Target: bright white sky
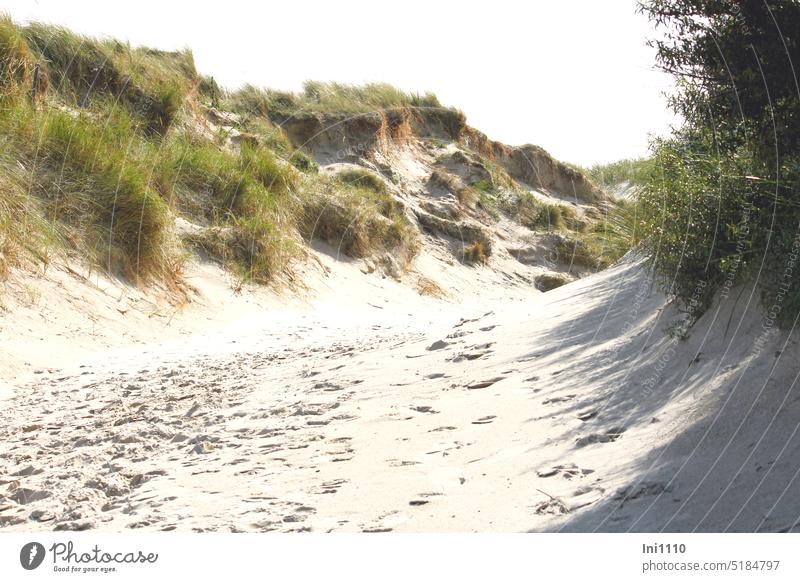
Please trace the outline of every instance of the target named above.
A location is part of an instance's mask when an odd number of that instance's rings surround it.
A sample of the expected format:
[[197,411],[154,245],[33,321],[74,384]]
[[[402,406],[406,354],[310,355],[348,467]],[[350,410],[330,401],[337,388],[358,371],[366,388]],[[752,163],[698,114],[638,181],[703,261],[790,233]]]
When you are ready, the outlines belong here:
[[17,21],[38,20],[62,25],[90,35],[109,36],[163,49],[192,48],[199,71],[213,75],[221,85],[233,88],[245,83],[297,91],[306,79],[359,83],[383,80],[406,90],[435,92],[443,103],[463,109],[470,124],[493,138],[513,145],[534,142],[562,160],[588,165],[647,153],[648,134],[664,135],[674,120],[661,93],[671,88],[671,79],[653,69],[653,52],[644,43],[653,34],[646,18],[635,13],[635,0],[484,0],[476,3],[417,0],[386,2],[353,0],[282,2],[217,1],[212,3],[147,0],[120,3],[107,0],[0,0],[0,8]]

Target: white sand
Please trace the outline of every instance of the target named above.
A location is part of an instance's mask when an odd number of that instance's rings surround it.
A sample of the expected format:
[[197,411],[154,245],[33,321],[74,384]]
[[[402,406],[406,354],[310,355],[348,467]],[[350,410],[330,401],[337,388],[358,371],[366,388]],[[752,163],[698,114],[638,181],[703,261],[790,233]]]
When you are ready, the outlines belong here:
[[13,292],[0,322],[5,398],[0,415],[0,527],[10,532],[44,529],[282,531],[689,531],[777,531],[795,527],[799,516],[800,394],[795,387],[797,339],[773,333],[759,353],[753,353],[762,320],[748,289],[709,311],[686,342],[673,341],[663,330],[676,316],[634,260],[545,294],[483,282],[468,287],[456,270],[440,274],[450,288],[463,287],[446,301],[420,297],[413,289],[320,254],[321,268],[308,273],[312,300],[302,301],[257,289],[234,295],[216,267],[196,266],[191,274],[204,299],[180,312],[146,305],[144,296],[110,283],[95,289],[62,271],[32,284],[30,306]]

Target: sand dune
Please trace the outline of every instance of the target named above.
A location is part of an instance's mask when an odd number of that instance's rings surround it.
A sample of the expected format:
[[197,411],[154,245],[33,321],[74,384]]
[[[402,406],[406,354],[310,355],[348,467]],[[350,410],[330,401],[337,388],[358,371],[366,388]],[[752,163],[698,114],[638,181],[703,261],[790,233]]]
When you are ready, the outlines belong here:
[[632,257],[618,266],[545,294],[450,303],[421,298],[390,280],[378,278],[353,296],[341,292],[352,273],[340,267],[335,294],[320,293],[310,304],[267,309],[245,296],[240,319],[226,326],[206,320],[207,330],[189,329],[177,315],[171,325],[177,337],[156,342],[141,325],[140,345],[80,351],[70,364],[17,376],[0,415],[0,524],[7,531],[47,530],[340,531],[783,531],[795,528],[800,514],[796,460],[800,447],[796,420],[799,402],[790,361],[796,339],[772,333],[758,350],[761,318],[756,310],[725,304],[706,313],[687,341],[674,340],[663,330],[676,316]]

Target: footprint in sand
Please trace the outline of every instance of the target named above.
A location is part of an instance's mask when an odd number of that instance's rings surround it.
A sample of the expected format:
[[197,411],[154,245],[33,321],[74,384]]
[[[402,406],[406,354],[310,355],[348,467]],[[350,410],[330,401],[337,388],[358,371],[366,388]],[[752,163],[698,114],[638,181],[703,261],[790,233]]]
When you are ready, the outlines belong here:
[[25,505],[48,498],[51,494],[47,491],[30,489],[22,487],[16,487],[13,491],[9,498],[17,503],[21,505]]
[[643,497],[659,495],[671,492],[672,487],[660,482],[653,482],[645,481],[635,485],[631,485],[619,488],[615,493],[612,499],[621,503],[621,505],[626,502],[635,500]]
[[564,402],[574,399],[576,397],[575,393],[563,396],[559,396],[546,399],[541,403],[545,405],[554,404]]
[[470,334],[472,332],[464,331],[460,331],[458,332],[454,332],[446,336],[446,339],[456,339],[464,337]]
[[569,480],[575,477],[582,477],[594,473],[594,470],[590,469],[583,469],[574,464],[570,464],[566,465],[560,465],[550,468],[537,470],[536,473],[539,478],[548,478],[556,475],[560,475],[564,478]]
[[462,352],[453,357],[449,361],[456,363],[464,361],[470,361],[479,359],[493,352],[490,350],[481,350],[483,351],[467,352]]
[[413,406],[415,407],[411,407],[411,410],[422,413],[437,414],[440,412],[434,409],[430,406]]
[[434,351],[446,348],[450,345],[449,343],[442,340],[438,340],[426,348],[427,351]]
[[605,491],[602,487],[586,486],[582,486],[575,490],[569,503],[570,510],[573,511],[592,504],[603,499]]
[[396,459],[391,459],[386,461],[388,465],[394,467],[400,467],[417,465],[421,463],[418,461],[412,461]]
[[616,441],[621,437],[625,430],[623,427],[615,427],[604,433],[593,433],[577,439],[575,445],[578,448],[597,443],[607,443]]
[[313,494],[333,494],[337,493],[339,489],[349,481],[345,479],[335,479],[323,482],[316,490],[312,491]]
[[470,390],[483,389],[491,386],[500,381],[506,377],[501,376],[490,379],[476,382],[467,385],[466,388]]
[[320,390],[328,392],[339,391],[344,389],[344,387],[337,384],[330,382],[326,381],[324,382],[320,382],[313,385],[312,390]]

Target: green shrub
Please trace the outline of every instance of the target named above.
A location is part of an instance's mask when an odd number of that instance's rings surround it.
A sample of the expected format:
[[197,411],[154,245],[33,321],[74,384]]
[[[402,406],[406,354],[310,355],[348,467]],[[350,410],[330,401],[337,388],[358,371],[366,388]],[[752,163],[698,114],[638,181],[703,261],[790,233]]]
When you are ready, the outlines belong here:
[[689,325],[699,317],[717,293],[724,300],[734,284],[748,282],[758,283],[767,315],[765,326],[793,323],[800,307],[800,280],[795,271],[800,242],[797,229],[800,222],[800,103],[795,72],[787,64],[787,51],[796,50],[800,5],[796,2],[695,2],[688,0],[643,0],[639,8],[659,27],[669,32],[653,40],[658,68],[675,75],[677,89],[670,102],[685,123],[668,139],[654,141],[653,169],[641,190],[640,198],[645,230],[648,234],[642,245],[662,286],[686,311]]
[[643,241],[643,248],[649,256],[650,264],[667,291],[676,297],[681,305],[688,306],[692,303],[697,316],[709,305],[714,294],[728,278],[731,284],[742,280],[754,258],[760,260],[766,248],[762,226],[768,220],[768,190],[763,186],[746,179],[752,168],[752,157],[743,151],[740,155],[721,158],[709,151],[705,154],[699,141],[666,140],[657,143],[654,156],[657,170],[641,190],[639,197],[643,231],[649,235]]

